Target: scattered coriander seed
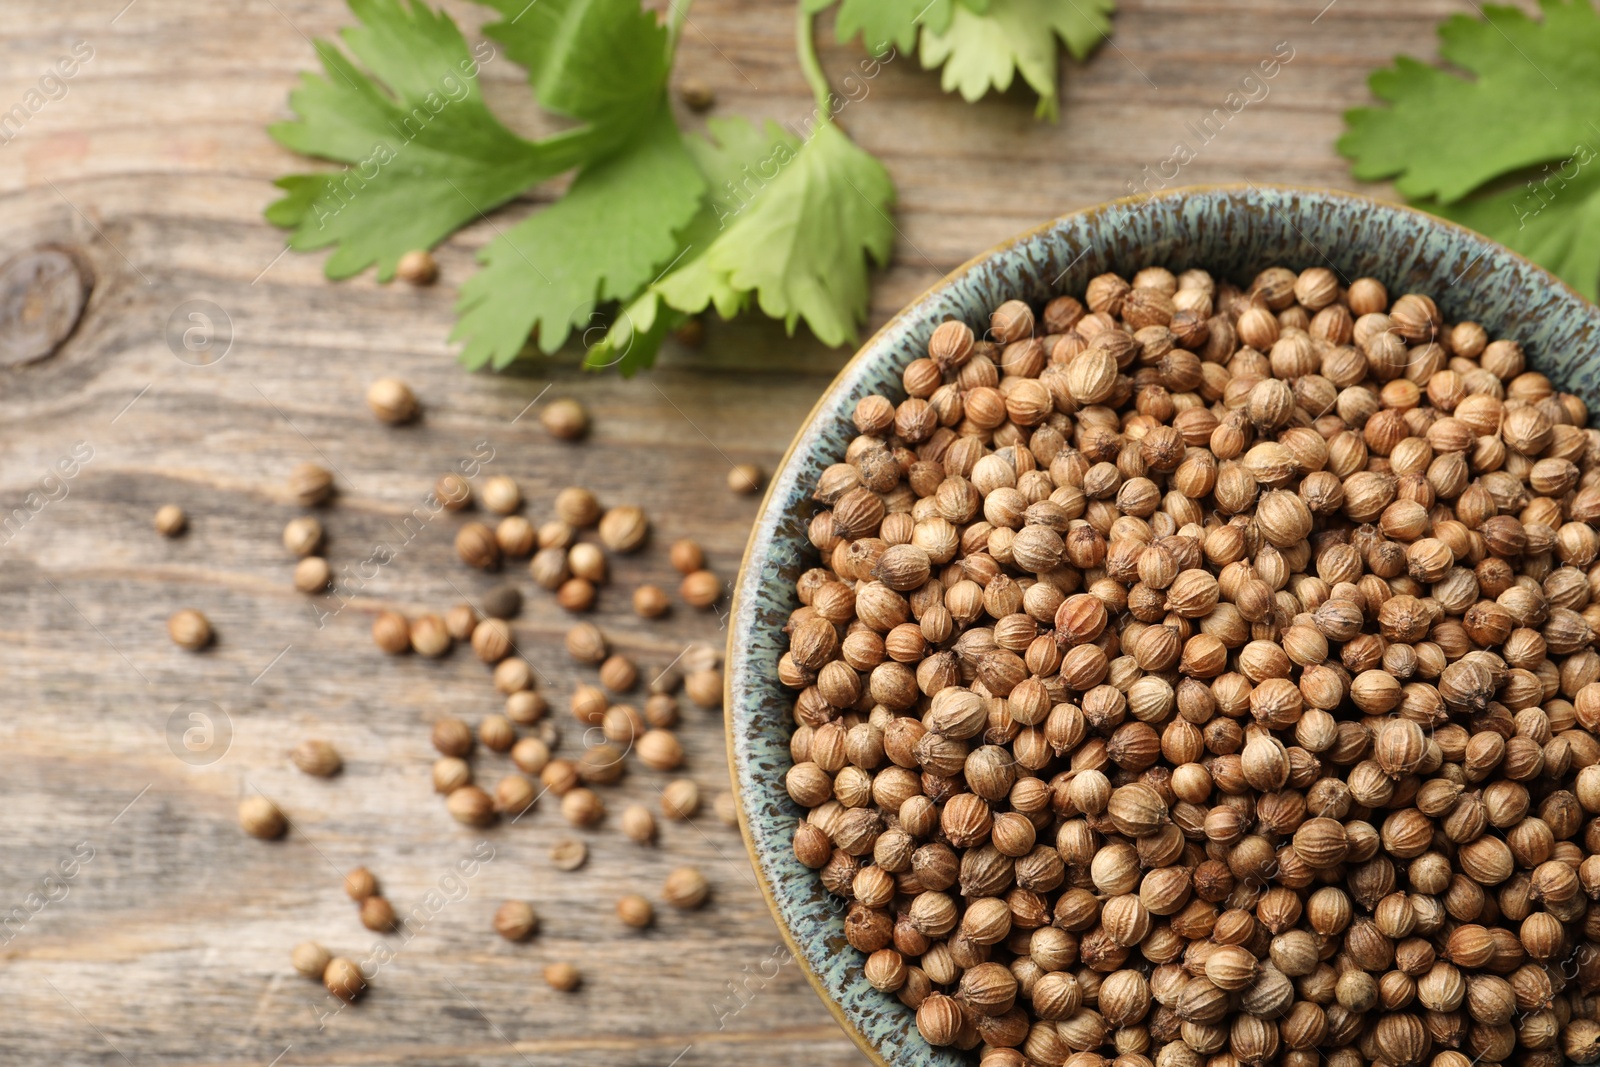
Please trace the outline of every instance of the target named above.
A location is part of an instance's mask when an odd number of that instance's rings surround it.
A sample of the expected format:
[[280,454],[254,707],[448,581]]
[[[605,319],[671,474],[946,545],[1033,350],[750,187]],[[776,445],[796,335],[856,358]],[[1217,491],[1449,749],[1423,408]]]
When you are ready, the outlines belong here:
[[690,819],[698,812],[700,805],[700,794],[697,784],[691,779],[675,779],[667,784],[661,795],[661,806],[663,814],[670,819],[681,821]]
[[638,804],[633,804],[626,807],[621,814],[620,822],[623,833],[631,840],[639,844],[647,844],[653,841],[656,835],[656,822],[648,808]]
[[629,705],[617,704],[607,709],[603,718],[602,728],[605,738],[609,741],[628,746],[645,731],[645,724],[642,716],[637,709]]
[[568,398],[557,398],[544,407],[540,415],[540,421],[548,433],[561,440],[577,440],[587,432],[589,424],[588,414],[585,409],[578,401]]
[[699,570],[686,575],[680,584],[680,594],[687,603],[696,608],[707,609],[713,607],[723,594],[721,579],[709,570]]
[[522,594],[515,586],[504,584],[491,589],[482,599],[483,613],[490,618],[508,620],[518,616],[524,604]]
[[393,425],[405,424],[415,418],[418,412],[418,403],[410,387],[397,379],[385,378],[374,381],[369,387],[366,396],[366,402],[373,415],[383,422]]
[[715,92],[703,81],[691,77],[682,79],[678,87],[680,97],[686,106],[697,112],[708,111],[716,102]]
[[533,725],[543,719],[548,707],[544,697],[529,687],[524,687],[508,694],[505,706],[505,715],[513,722],[520,725]]
[[409,638],[412,648],[420,655],[430,658],[436,658],[444,655],[451,649],[453,641],[444,619],[434,614],[424,614],[410,623]]
[[598,687],[581,683],[574,687],[569,706],[573,717],[585,725],[600,725],[610,702],[604,691]]
[[675,697],[664,693],[652,693],[646,700],[644,707],[644,716],[649,726],[658,729],[665,729],[676,725],[680,718],[678,701]]
[[565,638],[565,647],[570,656],[579,663],[592,665],[599,664],[606,658],[608,647],[605,637],[597,626],[589,622],[581,622],[576,624],[567,631]]
[[581,974],[571,962],[557,961],[546,965],[542,971],[543,980],[552,988],[561,992],[571,992],[577,989],[581,982]]
[[492,677],[495,690],[502,694],[508,695],[531,689],[534,683],[533,671],[531,665],[521,657],[509,656],[495,666]]
[[571,824],[580,828],[592,826],[604,817],[605,809],[604,804],[598,795],[588,788],[579,786],[570,790],[561,797],[560,807],[563,817]]
[[537,531],[538,548],[568,548],[575,542],[577,531],[571,524],[556,518],[540,524]]
[[692,910],[703,906],[709,897],[710,888],[705,878],[697,869],[685,866],[677,868],[670,872],[663,886],[663,899],[670,905],[681,910]]
[[607,580],[607,568],[605,555],[598,546],[584,542],[572,545],[568,552],[568,565],[571,572],[575,577],[597,584],[602,583]]
[[322,977],[324,985],[331,994],[346,1002],[353,1002],[367,986],[359,967],[353,962],[343,957],[334,957],[328,963]]
[[297,562],[293,575],[293,584],[297,591],[308,594],[314,594],[326,591],[332,579],[330,566],[324,557],[312,555]]
[[333,476],[331,472],[315,463],[303,462],[291,469],[288,486],[291,497],[301,506],[314,506],[322,504],[329,500],[333,492]]
[[690,673],[719,667],[721,660],[721,652],[719,648],[702,641],[695,641],[686,647],[678,660],[678,664],[685,671]]
[[549,854],[552,864],[559,869],[565,871],[575,870],[583,865],[587,857],[587,847],[582,840],[570,838],[561,838],[551,848]]
[[521,506],[522,498],[519,487],[514,479],[505,475],[495,475],[485,481],[482,492],[485,507],[492,512],[503,515],[508,515],[514,512]]
[[241,828],[249,835],[264,840],[278,839],[287,830],[287,820],[275,804],[264,796],[257,794],[245,798],[238,806],[238,817]]
[[685,692],[694,703],[703,708],[714,709],[722,706],[724,682],[722,671],[716,668],[709,668],[691,672],[685,679]]
[[630,504],[611,508],[605,512],[598,525],[598,535],[605,546],[613,551],[621,553],[633,553],[643,547],[649,536],[649,523],[642,509]]
[[554,758],[549,760],[540,772],[540,780],[547,790],[559,796],[564,796],[579,786],[581,779],[576,765],[573,761],[563,758]]
[[434,762],[432,769],[432,780],[434,791],[447,796],[472,783],[472,773],[470,765],[464,759],[457,757],[442,757]]
[[533,555],[529,565],[530,576],[536,584],[548,590],[558,590],[571,576],[568,564],[568,550],[561,547],[549,547],[541,549]]
[[322,739],[306,739],[290,751],[290,758],[295,767],[303,773],[316,777],[331,777],[342,768],[342,759],[332,744]]
[[397,918],[392,904],[382,895],[371,895],[361,900],[359,910],[359,917],[363,926],[375,932],[385,933],[393,931],[397,924]]
[[371,630],[374,643],[384,652],[393,655],[402,654],[410,650],[410,625],[404,616],[392,610],[386,610],[379,613],[374,619]]
[[478,739],[486,748],[496,752],[508,752],[516,740],[515,728],[508,718],[499,714],[492,714],[484,717],[479,724]]
[[471,640],[473,651],[480,661],[489,664],[495,664],[512,653],[513,647],[511,628],[505,620],[491,618],[480,621],[473,630]]
[[455,549],[461,561],[472,567],[483,570],[497,569],[501,561],[500,549],[493,532],[484,523],[472,522],[460,528],[455,538]]
[[453,639],[459,641],[470,641],[479,620],[476,610],[469,604],[463,603],[450,608],[445,617],[446,630]]
[[596,593],[594,584],[583,578],[575,577],[562,582],[557,592],[557,602],[565,610],[576,613],[589,610],[593,605]]
[[725,826],[734,827],[738,826],[738,815],[737,800],[731,792],[723,791],[718,793],[714,800],[713,809],[718,820]]
[[560,520],[577,529],[587,528],[596,524],[601,516],[601,507],[595,495],[588,490],[580,487],[566,487],[557,494],[554,505],[557,516]]
[[201,650],[211,643],[214,635],[207,617],[195,609],[181,609],[168,618],[167,627],[170,639],[181,648],[193,651]]
[[432,494],[442,508],[452,512],[457,512],[468,508],[472,502],[472,488],[467,479],[455,472],[450,472],[438,477]]
[[643,733],[638,739],[635,750],[637,756],[648,768],[659,771],[668,771],[676,769],[682,765],[684,755],[681,743],[674,733],[663,729],[652,729]]
[[730,469],[727,479],[729,490],[740,495],[751,495],[759,492],[764,484],[765,474],[761,467],[755,464],[739,464]]
[[609,655],[599,667],[599,681],[604,688],[613,692],[620,693],[631,691],[636,685],[638,678],[638,670],[632,660],[620,653]]
[[502,778],[497,782],[495,792],[495,807],[500,813],[513,816],[519,816],[535,804],[538,794],[531,781],[521,775],[513,774]]
[[291,961],[294,968],[301,975],[308,978],[319,979],[323,976],[332,957],[328,950],[316,942],[307,941],[296,944],[291,955]]
[[627,926],[641,929],[650,926],[653,920],[653,908],[647,899],[637,894],[628,894],[619,899],[616,906],[617,917]]
[[600,784],[609,784],[619,780],[625,769],[625,751],[612,744],[603,742],[590,746],[582,753],[577,762],[578,771],[585,782]]
[[155,514],[154,522],[156,530],[165,537],[174,538],[180,536],[187,529],[187,516],[183,509],[176,505],[168,504],[160,507]]
[[671,696],[681,687],[683,675],[677,662],[670,664],[651,677],[647,688],[652,695],[659,696]]
[[395,273],[399,279],[413,286],[427,286],[433,284],[438,275],[437,262],[427,249],[415,249],[403,253],[396,264]]
[[344,878],[344,888],[347,895],[351,900],[359,902],[379,894],[377,879],[369,869],[364,866],[359,866],[348,871]]
[[521,515],[510,515],[500,520],[495,529],[495,540],[501,551],[506,557],[520,559],[529,557],[535,550],[537,538],[536,531],[531,522]]
[[524,737],[517,741],[510,753],[513,762],[524,774],[539,775],[550,761],[550,747],[541,739],[533,737]]
[[670,611],[670,602],[666,593],[659,586],[647,583],[637,587],[632,594],[632,606],[636,614],[644,618],[658,618]]
[[461,719],[454,717],[443,717],[435,722],[431,731],[431,742],[442,755],[464,758],[471,753],[474,741],[470,726]]
[[292,554],[299,557],[310,556],[322,545],[324,533],[322,525],[319,520],[311,516],[304,516],[289,520],[282,533],[282,544]]
[[506,901],[494,911],[494,932],[508,941],[526,941],[539,927],[539,917],[534,913],[533,906],[525,901]]
[[682,574],[687,576],[704,568],[704,552],[695,541],[684,539],[673,543],[669,551],[671,565]]
[[447,796],[446,807],[452,817],[463,824],[482,827],[493,823],[495,815],[495,804],[487,793],[475,785],[466,785],[453,791]]

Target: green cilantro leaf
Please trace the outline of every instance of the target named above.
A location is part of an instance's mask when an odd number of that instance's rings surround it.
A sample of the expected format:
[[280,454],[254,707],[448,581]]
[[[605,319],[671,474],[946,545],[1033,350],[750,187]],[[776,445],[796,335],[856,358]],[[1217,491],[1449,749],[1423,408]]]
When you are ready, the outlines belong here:
[[[1542,21],[1503,6],[1484,6],[1482,19],[1459,14],[1440,24],[1441,58],[1457,70],[1448,72],[1403,56],[1368,79],[1373,93],[1391,106],[1349,110],[1338,150],[1351,159],[1354,176],[1367,180],[1394,178],[1396,189],[1420,206],[1469,225],[1548,266],[1593,300],[1600,280],[1600,180],[1585,167],[1599,156],[1600,130],[1593,117],[1600,114],[1600,18],[1587,1],[1541,0]],[[1533,179],[1510,190],[1499,188],[1506,180],[1529,178]]]
[[398,258],[410,249],[425,248],[536,183],[574,167],[583,158],[570,134],[535,143],[517,137],[496,120],[485,105],[476,79],[482,55],[474,55],[451,19],[416,0],[349,0],[360,25],[342,32],[347,48],[371,73],[362,70],[329,42],[316,42],[326,75],[307,74],[289,100],[300,119],[273,125],[268,132],[285,147],[348,165],[340,171],[288,176],[277,183],[288,194],[266,209],[268,221],[294,230],[289,246],[303,251],[339,245],[324,268],[330,278],[348,277],[376,263],[380,281],[392,277]]
[[629,149],[587,166],[560,200],[531,216],[490,243],[479,256],[485,267],[463,284],[454,339],[466,341],[460,360],[472,369],[488,364],[501,369],[517,358],[530,334],[537,331],[536,345],[547,354],[563,346],[575,326],[589,321],[598,303],[632,298],[672,258],[679,245],[676,235],[696,216],[706,187],[663,100]]
[[945,91],[957,91],[971,103],[992,89],[1006,91],[1018,72],[1040,97],[1035,114],[1053,120],[1060,116],[1057,83],[1057,36],[1076,59],[1083,60],[1110,31],[1109,16],[1115,8],[1115,0],[988,0],[985,11],[976,11],[966,4],[954,4],[949,26],[942,31],[929,24],[922,29],[922,63],[925,68],[942,67],[941,84]]
[[915,47],[920,26],[927,26],[942,34],[948,27],[952,16],[952,0],[842,0],[836,19],[836,37],[842,44],[859,34],[868,48],[877,51],[889,45],[901,50],[909,50]]
[[590,124],[592,138],[607,150],[625,142],[634,128],[651,119],[656,110],[656,99],[670,72],[672,59],[669,32],[653,12],[644,10],[637,0],[478,0],[506,17],[484,27],[484,34],[504,44],[508,57],[526,68],[535,94],[544,109]]

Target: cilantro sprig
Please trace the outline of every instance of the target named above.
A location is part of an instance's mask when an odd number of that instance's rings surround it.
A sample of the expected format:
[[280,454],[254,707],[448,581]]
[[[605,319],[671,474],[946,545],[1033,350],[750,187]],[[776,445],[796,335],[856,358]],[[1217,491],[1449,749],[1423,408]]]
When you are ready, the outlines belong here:
[[1418,206],[1470,226],[1545,265],[1592,300],[1600,296],[1600,154],[1600,65],[1600,17],[1587,0],[1540,0],[1541,18],[1533,18],[1512,7],[1484,5],[1481,17],[1455,15],[1440,24],[1441,58],[1458,71],[1443,70],[1403,56],[1368,79],[1372,93],[1390,106],[1349,110],[1338,150],[1351,159],[1354,176],[1367,180],[1394,179],[1397,190]]
[[[887,263],[894,241],[893,184],[885,168],[837,127],[837,105],[812,45],[813,18],[836,4],[839,39],[865,38],[880,58],[888,46],[921,47],[924,66],[944,66],[944,83],[970,99],[1009,85],[1017,73],[1040,94],[1040,114],[1055,114],[1057,38],[1081,58],[1103,36],[1114,0],[798,0],[797,54],[817,102],[810,128],[790,130],[737,118],[712,119],[704,137],[679,129],[665,91],[689,0],[677,0],[665,22],[633,0],[477,0],[500,16],[483,28],[488,40],[472,48],[450,17],[422,0],[347,0],[357,22],[333,42],[315,42],[323,71],[305,74],[289,100],[296,117],[268,130],[286,147],[342,166],[281,178],[282,197],[266,210],[268,220],[291,230],[290,246],[301,251],[332,248],[324,271],[341,279],[375,266],[380,281],[390,280],[403,253],[428,247],[554,178],[572,175],[565,191],[512,226],[492,225],[496,235],[479,254],[481,269],[461,286],[455,333],[466,366],[503,368],[533,351],[552,353],[578,336],[588,348],[586,365],[630,374],[652,363],[666,334],[689,317],[711,311],[728,318],[754,306],[792,331],[802,322],[828,346],[850,342],[867,316],[869,268]],[[481,67],[502,57],[523,67],[536,102],[565,128],[531,141],[509,130],[487,107],[478,84]]]

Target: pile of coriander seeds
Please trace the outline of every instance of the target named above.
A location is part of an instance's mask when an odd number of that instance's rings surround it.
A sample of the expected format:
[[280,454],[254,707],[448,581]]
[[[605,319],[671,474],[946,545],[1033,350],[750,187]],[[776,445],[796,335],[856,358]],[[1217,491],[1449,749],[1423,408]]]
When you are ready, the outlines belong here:
[[1600,439],[1584,403],[1529,368],[1522,347],[1471,322],[1445,323],[1432,298],[1321,269],[1265,269],[1244,290],[1201,271],[1150,268],[1038,306],[1007,300],[980,327],[945,321],[903,375],[904,396],[862,398],[847,453],[819,477],[809,532],[821,563],[800,576],[779,676],[795,693],[788,792],[801,809],[793,850],[847,906],[843,929],[870,984],[910,1006],[928,1043],[968,1050],[986,1067],[1259,1067],[1557,1065],[1600,1061],[1600,652]]

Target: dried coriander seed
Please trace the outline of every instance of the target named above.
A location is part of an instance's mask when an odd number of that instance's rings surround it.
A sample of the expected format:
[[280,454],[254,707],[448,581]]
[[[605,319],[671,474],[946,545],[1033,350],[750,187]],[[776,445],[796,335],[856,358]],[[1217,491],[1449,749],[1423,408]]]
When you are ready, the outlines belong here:
[[472,783],[472,773],[470,765],[463,759],[456,757],[442,757],[434,762],[432,769],[432,780],[434,791],[447,796]]
[[647,844],[652,842],[656,835],[656,822],[649,809],[642,805],[632,804],[623,810],[620,820],[622,831],[629,839],[639,844]]
[[579,786],[581,779],[576,765],[573,761],[563,758],[554,758],[549,760],[540,772],[540,780],[548,791],[559,796],[564,796]]
[[553,546],[541,549],[535,553],[529,565],[529,574],[536,584],[548,590],[558,590],[571,576],[566,548]]
[[286,524],[282,536],[282,544],[292,554],[299,557],[311,556],[322,544],[324,535],[322,525],[315,517],[303,516],[291,520]]
[[483,523],[473,522],[465,525],[457,532],[454,543],[458,557],[469,566],[483,570],[492,570],[499,567],[501,560],[500,548],[493,532]]
[[728,488],[733,492],[740,495],[752,495],[760,491],[764,484],[765,476],[761,467],[755,464],[748,463],[736,465],[730,469],[727,479]]
[[480,661],[489,664],[499,663],[514,650],[510,625],[504,620],[490,618],[482,620],[474,627],[470,640],[474,653]]
[[580,684],[574,688],[570,701],[570,709],[574,718],[587,725],[600,725],[609,706],[609,700],[603,690],[586,684]]
[[711,87],[699,79],[688,77],[682,80],[678,86],[679,97],[691,111],[702,112],[709,110],[716,102],[715,94]]
[[431,742],[442,755],[463,758],[471,753],[474,743],[472,731],[466,722],[456,717],[444,717],[435,722],[431,731]]
[[559,398],[550,402],[540,413],[540,421],[548,433],[561,440],[576,440],[584,436],[590,426],[587,412],[578,401],[568,398]]
[[649,533],[649,523],[642,509],[635,506],[626,505],[611,508],[605,512],[598,524],[598,534],[603,544],[612,551],[623,553],[637,552],[646,543]]
[[248,835],[264,840],[272,840],[282,837],[287,828],[287,820],[275,804],[265,797],[258,794],[244,798],[238,806],[238,819],[241,827]]
[[433,490],[434,498],[443,509],[456,513],[467,508],[472,504],[472,491],[471,484],[461,474],[450,472],[440,476],[436,481]]
[[410,645],[420,655],[430,658],[436,658],[444,655],[451,649],[453,641],[445,621],[435,614],[425,614],[411,622],[409,632]]
[[537,533],[530,521],[520,515],[508,515],[497,524],[494,531],[496,543],[505,557],[519,559],[528,557],[533,554],[537,545]]
[[554,504],[557,517],[563,522],[576,529],[581,529],[595,525],[601,518],[601,507],[595,495],[589,490],[579,487],[566,487],[557,494]]
[[698,812],[700,805],[700,795],[698,787],[692,779],[677,779],[668,783],[661,793],[661,807],[664,815],[671,819],[681,821],[690,819]]
[[670,609],[670,601],[666,593],[658,586],[649,583],[636,587],[632,595],[632,606],[635,613],[643,618],[658,618],[666,614]]
[[583,865],[587,857],[587,846],[580,840],[569,838],[562,838],[551,847],[549,855],[553,865],[563,871],[574,871]]
[[[524,688],[508,693],[505,708],[506,717],[518,725],[532,725],[541,721],[546,714],[547,705],[543,696],[529,688]],[[502,688],[497,684],[497,689]]]
[[616,906],[617,917],[627,926],[640,929],[650,926],[654,919],[653,908],[647,899],[637,894],[628,894],[619,899]]
[[459,641],[470,641],[479,620],[476,610],[469,604],[462,603],[452,607],[445,615],[446,630],[453,639]]
[[485,594],[482,601],[483,612],[487,617],[508,620],[516,617],[521,611],[523,604],[522,593],[513,585],[499,585]]
[[608,656],[600,666],[599,679],[603,687],[613,692],[620,693],[631,691],[637,683],[638,671],[633,661],[624,655],[617,653]]
[[490,825],[494,820],[496,811],[494,802],[486,792],[474,785],[465,785],[449,793],[446,800],[447,809],[452,817],[463,824],[480,827]]
[[347,895],[351,900],[359,902],[379,894],[377,879],[368,868],[362,866],[351,869],[344,877],[344,888]]
[[170,616],[167,625],[168,633],[171,640],[180,647],[192,651],[198,651],[208,646],[213,639],[213,633],[208,619],[199,611],[192,609],[183,609]]
[[586,787],[578,787],[569,790],[562,796],[560,806],[562,815],[569,823],[580,828],[592,826],[604,818],[605,810],[604,805],[599,796]]
[[570,628],[565,637],[565,646],[569,655],[578,663],[593,665],[602,663],[607,656],[608,644],[602,632],[593,623],[581,622]]
[[324,947],[315,942],[308,941],[297,944],[292,951],[291,962],[295,970],[304,977],[318,979],[322,977],[333,957]]
[[738,827],[738,813],[737,800],[731,792],[724,791],[718,793],[714,800],[713,809],[719,821],[725,826]]
[[511,750],[511,758],[518,769],[529,775],[539,775],[550,761],[550,748],[543,740],[533,737],[525,737],[518,740]]
[[371,931],[383,933],[391,932],[396,928],[397,918],[392,905],[387,899],[379,895],[370,895],[360,901],[359,916],[362,925]]
[[666,729],[650,729],[639,735],[634,751],[642,763],[653,770],[668,771],[678,768],[683,762],[683,748],[677,736]]
[[508,900],[500,905],[493,918],[493,927],[498,934],[507,940],[515,942],[527,940],[538,929],[539,919],[531,905],[524,901]]
[[410,285],[420,287],[433,284],[438,275],[437,263],[431,253],[425,249],[415,249],[403,253],[397,261],[395,272],[396,277]]
[[690,540],[680,540],[673,543],[669,551],[670,560],[673,567],[683,575],[687,576],[703,569],[705,560],[703,551],[698,544]]
[[324,740],[316,739],[307,739],[295,747],[290,753],[291,762],[303,773],[316,777],[330,777],[338,773],[342,766],[342,759],[332,744]]
[[[484,717],[479,724],[478,739],[489,750],[497,752],[508,752],[516,740],[515,728],[507,717],[499,714],[492,714]],[[458,755],[462,753],[450,753]]]
[[354,1001],[365,989],[367,985],[358,966],[350,960],[340,957],[334,957],[328,963],[322,975],[322,980],[329,993],[348,1003]]
[[721,580],[713,573],[707,570],[699,570],[687,574],[680,584],[680,596],[691,606],[702,609],[709,609],[721,598],[723,590]]
[[532,782],[520,775],[513,774],[501,778],[496,784],[494,799],[495,809],[500,813],[513,816],[520,816],[537,802],[538,793]]
[[594,603],[596,593],[594,584],[583,578],[574,577],[563,582],[557,591],[557,602],[565,610],[576,613],[589,610]]
[[703,708],[712,709],[721,707],[723,698],[723,675],[720,669],[711,668],[693,671],[685,677],[685,692],[693,702]]
[[316,506],[326,503],[333,494],[334,484],[332,472],[312,462],[302,462],[291,470],[288,481],[288,488],[291,498],[301,506]]
[[533,668],[528,662],[520,657],[512,656],[503,660],[495,666],[492,676],[493,685],[497,692],[508,695],[531,689],[534,684]]
[[669,905],[682,910],[692,910],[703,906],[709,898],[710,888],[705,878],[697,869],[690,867],[679,867],[670,872],[663,886],[663,898]]
[[568,566],[574,577],[593,583],[603,583],[607,578],[607,568],[605,556],[597,546],[586,543],[573,544],[568,551]]
[[183,534],[187,528],[187,516],[183,509],[176,505],[168,504],[160,507],[155,514],[154,523],[156,530],[165,537],[174,538]]
[[410,626],[404,615],[391,610],[378,613],[373,622],[371,632],[375,644],[384,652],[393,655],[403,654],[411,649]]
[[509,515],[520,507],[522,500],[520,489],[513,478],[503,475],[495,475],[485,481],[482,492],[484,505],[490,511],[503,515]]
[[542,970],[542,978],[552,988],[561,992],[571,992],[577,989],[581,982],[581,976],[577,968],[569,962],[557,961],[546,965]]
[[381,421],[393,425],[408,423],[415,418],[419,410],[416,398],[410,387],[397,379],[385,378],[372,382],[366,394],[366,402],[373,415]]
[[300,560],[296,565],[293,575],[293,585],[297,591],[308,594],[315,594],[324,592],[329,588],[332,578],[330,566],[325,558],[313,555]]

